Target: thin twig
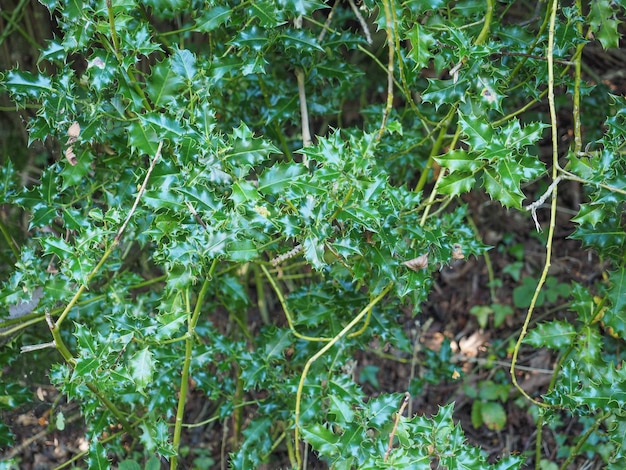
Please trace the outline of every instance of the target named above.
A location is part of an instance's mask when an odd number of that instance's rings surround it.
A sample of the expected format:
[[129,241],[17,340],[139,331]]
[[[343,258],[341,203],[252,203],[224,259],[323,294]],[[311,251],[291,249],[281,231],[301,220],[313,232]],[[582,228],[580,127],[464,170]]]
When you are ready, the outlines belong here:
[[20,350],[21,353],[23,353],[49,348],[56,348],[56,344],[54,340],[51,342],[42,344],[30,345],[22,346]]
[[395,46],[393,36],[393,29],[391,8],[389,4],[389,0],[384,0],[383,3],[385,13],[388,54],[387,75],[387,101],[384,109],[380,127],[377,137],[377,141],[381,139],[385,129],[388,117],[391,111],[393,103],[394,68]]
[[340,0],[336,0],[327,18],[317,39],[317,43],[321,44],[325,36],[334,15],[335,10],[339,1]]
[[550,114],[552,149],[552,190],[546,193],[552,196],[550,220],[547,239],[545,263],[537,286],[532,297],[518,338],[513,350],[510,372],[512,382],[516,389],[529,401],[539,407],[550,408],[549,404],[537,400],[531,397],[518,382],[516,372],[516,365],[522,343],[526,335],[538,299],[546,280],[551,261],[554,235],[556,224],[558,180],[558,146],[557,123],[554,82],[554,51],[556,12],[558,5],[558,0],[552,0],[550,6],[547,54],[548,60],[548,97]]
[[563,175],[559,175],[550,185],[543,195],[536,201],[523,208],[526,210],[531,211],[532,217],[535,223],[537,231],[541,233],[541,227],[539,223],[537,218],[536,211],[539,207],[543,205],[546,200],[552,193],[552,192],[562,179],[564,178]]
[[157,162],[160,157],[163,144],[163,141],[161,141],[158,146],[157,150],[138,193],[136,197],[132,207],[126,219],[123,224],[118,231],[114,239],[114,244],[118,244],[120,239],[136,209],[141,198],[146,189],[149,178]]
[[309,370],[314,362],[323,355],[339,341],[357,324],[361,321],[376,304],[382,300],[393,287],[393,283],[390,283],[373,299],[369,302],[367,306],[362,310],[336,335],[323,347],[307,361],[301,375],[298,387],[296,393],[295,420],[294,427],[294,436],[296,455],[296,466],[298,469],[302,468],[302,460],[299,443],[300,427],[300,412],[302,403],[302,395],[306,378]]
[[365,35],[366,40],[369,45],[373,45],[373,42],[369,28],[359,10],[355,4],[353,0],[348,0],[349,4],[351,8],[355,14],[362,28]]
[[389,440],[388,447],[384,457],[384,462],[386,462],[390,454],[393,449],[393,442],[402,414],[404,410],[408,404],[410,399],[410,393],[405,391],[405,396],[401,406],[399,410],[396,414],[396,416],[393,429],[390,435]]
[[206,230],[208,230],[207,226],[197,212],[189,201],[185,201],[188,208],[199,224]]
[[[308,110],[306,100],[304,73],[300,68],[296,68],[295,73],[297,79],[299,99],[300,104],[301,120],[303,144],[303,147],[307,147],[311,145],[312,141],[309,126]],[[303,163],[306,163],[306,155],[303,155]]]

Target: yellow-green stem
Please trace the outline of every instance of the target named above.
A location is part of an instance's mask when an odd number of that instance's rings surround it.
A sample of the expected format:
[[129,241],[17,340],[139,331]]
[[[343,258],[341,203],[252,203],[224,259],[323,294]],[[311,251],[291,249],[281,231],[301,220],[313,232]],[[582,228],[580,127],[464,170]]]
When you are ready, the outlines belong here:
[[296,395],[295,420],[295,432],[294,436],[297,467],[299,469],[302,465],[299,442],[299,423],[302,395],[305,380],[309,370],[313,363],[324,354],[341,339],[362,320],[364,316],[368,314],[372,308],[382,300],[393,287],[393,283],[390,283],[355,316],[351,322],[346,325],[343,329],[307,361],[301,375]]
[[18,259],[19,261],[20,255],[19,251],[8,231],[3,221],[1,219],[0,222],[0,229],[7,244],[11,250],[17,261]]
[[392,17],[390,4],[390,0],[383,0],[384,9],[386,21],[386,29],[388,53],[387,76],[387,96],[386,105],[383,111],[380,128],[377,136],[377,140],[381,139],[387,124],[387,120],[392,108],[393,102],[394,69],[395,44],[393,37],[393,30]]
[[297,338],[309,341],[316,342],[320,342],[331,341],[333,338],[319,337],[312,337],[305,335],[300,334],[295,328],[292,317],[282,292],[266,267],[262,264],[260,264],[261,269],[267,278],[275,292],[280,302],[286,317],[289,327],[291,331]]
[[[545,408],[550,406],[531,398],[526,391],[518,384],[515,372],[515,367],[521,345],[526,335],[539,295],[547,277],[551,261],[552,249],[554,235],[556,224],[557,198],[557,191],[558,185],[554,185],[552,193],[549,231],[548,232],[546,251],[546,258],[543,270],[527,311],[526,317],[516,344],[513,351],[510,372],[513,384],[520,392],[523,396],[536,405]],[[548,62],[548,94],[551,123],[552,151],[552,176],[553,182],[558,177],[558,146],[557,123],[554,88],[554,33],[555,29],[556,13],[558,6],[558,0],[552,0],[550,18],[548,48],[547,54]]]
[[447,131],[447,127],[457,107],[452,107],[446,116],[442,121],[442,126],[441,124],[439,134],[433,145],[426,165],[414,190],[416,192],[421,192],[425,185],[434,162],[434,158],[438,155]]
[[[173,447],[178,452],[181,437],[184,411],[186,403],[189,375],[194,343],[194,332],[202,307],[204,298],[207,292],[212,279],[212,275],[217,265],[217,259],[214,259],[208,275],[205,279],[197,298],[193,313],[191,311],[189,290],[185,292],[185,302],[186,310],[189,312],[187,336],[185,340],[185,356],[181,373],[180,389],[173,436]],[[175,469],[177,465],[177,454],[170,459],[170,468]]]
[[484,43],[489,33],[491,23],[493,15],[494,5],[494,0],[487,0],[486,3],[487,4],[484,23],[481,31],[475,41],[475,45],[480,45]]

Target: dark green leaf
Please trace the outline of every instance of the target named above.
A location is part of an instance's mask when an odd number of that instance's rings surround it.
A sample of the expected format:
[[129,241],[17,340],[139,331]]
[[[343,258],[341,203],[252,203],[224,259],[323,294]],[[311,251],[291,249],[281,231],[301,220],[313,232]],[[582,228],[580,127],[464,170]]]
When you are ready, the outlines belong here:
[[445,154],[435,158],[435,159],[442,167],[450,169],[452,172],[457,171],[464,171],[474,173],[486,163],[481,159],[477,157],[475,153],[469,154],[464,150],[456,149],[458,150],[452,150]]
[[192,82],[197,72],[196,63],[196,59],[193,53],[188,50],[175,48],[171,58],[171,67],[173,72],[183,78],[190,82]]
[[414,69],[417,70],[427,67],[429,65],[429,61],[434,57],[430,49],[436,47],[436,41],[433,35],[428,32],[424,26],[416,22],[411,30],[408,32],[407,37],[412,45],[408,56],[415,64]]
[[556,350],[561,350],[570,346],[576,337],[577,332],[574,326],[567,322],[554,320],[554,321],[538,324],[537,327],[530,331],[528,335],[525,339],[525,342],[538,348],[545,347]]
[[298,180],[303,175],[307,173],[307,168],[303,165],[278,163],[263,172],[259,178],[259,192],[266,194],[270,194],[274,195],[279,194]]
[[178,98],[178,92],[183,88],[184,84],[179,75],[174,73],[171,66],[171,58],[156,64],[152,69],[152,72],[146,84],[146,88],[148,95],[155,106],[164,106],[176,101]]
[[2,82],[13,96],[19,100],[26,98],[40,99],[46,93],[53,91],[51,78],[41,74],[35,75],[27,71],[12,70],[7,72]]
[[205,32],[211,32],[227,22],[231,17],[232,9],[222,5],[214,6],[210,8],[203,9],[202,14],[196,21],[196,28],[200,31]]

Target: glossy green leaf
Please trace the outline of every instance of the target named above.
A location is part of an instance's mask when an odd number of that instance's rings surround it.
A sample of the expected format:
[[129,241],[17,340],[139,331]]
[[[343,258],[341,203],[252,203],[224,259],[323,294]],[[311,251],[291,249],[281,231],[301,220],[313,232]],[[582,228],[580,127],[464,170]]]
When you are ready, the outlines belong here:
[[475,176],[472,174],[467,174],[463,172],[454,172],[444,177],[438,186],[438,190],[444,194],[455,196],[468,192],[474,187],[476,180]]
[[567,322],[554,320],[549,322],[537,324],[537,327],[530,331],[528,335],[525,339],[525,342],[539,348],[544,347],[556,350],[560,350],[571,345],[576,335],[576,331],[575,326]]
[[473,173],[475,172],[484,165],[484,161],[476,157],[476,154],[469,154],[464,150],[459,149],[455,150],[452,150],[443,155],[436,157],[435,159],[442,167],[450,169],[452,172],[457,171],[464,171]]
[[485,189],[493,199],[498,201],[506,207],[521,207],[521,203],[524,198],[524,195],[515,183],[514,169],[505,162],[498,162],[495,168],[486,169],[483,175],[483,182]]
[[626,270],[623,266],[611,273],[609,278],[611,285],[608,291],[608,297],[610,301],[610,306],[605,313],[603,319],[605,326],[612,328],[613,332],[622,338],[626,338]]
[[327,454],[334,455],[338,450],[337,442],[340,440],[333,432],[320,424],[316,423],[302,428],[302,433],[307,442],[313,446],[316,450],[322,454]]
[[94,439],[89,445],[88,456],[86,460],[88,465],[90,469],[99,470],[110,470],[110,463],[107,458],[107,454],[106,450],[102,444],[98,440]]
[[228,22],[232,14],[232,9],[222,5],[217,5],[209,8],[203,9],[202,14],[196,21],[196,27],[198,30],[206,33],[214,30]]
[[256,26],[253,26],[245,30],[241,31],[237,38],[234,39],[230,42],[237,47],[245,47],[259,53],[269,42],[266,32]]
[[183,88],[184,84],[179,75],[175,74],[171,66],[171,59],[158,63],[152,68],[152,72],[146,84],[146,88],[148,95],[155,106],[164,106],[177,100],[179,91]]
[[578,215],[571,220],[579,224],[587,224],[592,226],[590,227],[595,227],[596,224],[602,220],[605,215],[606,207],[604,204],[599,204],[592,203],[588,204],[581,204]]
[[306,15],[310,14],[314,11],[320,9],[325,9],[330,7],[324,3],[313,0],[279,0],[279,4],[284,7],[285,10],[300,15]]
[[613,8],[613,3],[608,0],[597,0],[592,3],[589,14],[589,22],[596,34],[595,35],[605,49],[613,47],[615,48],[619,47],[620,34],[617,29],[620,23],[616,16],[616,12]]
[[274,195],[279,194],[296,181],[308,171],[304,165],[284,164],[278,163],[263,172],[259,177],[259,186],[258,188],[261,193]]
[[462,130],[467,137],[466,141],[474,151],[478,151],[479,152],[489,147],[494,137],[494,130],[491,126],[478,116],[466,116],[460,113],[459,117],[459,121]]
[[51,78],[41,74],[35,75],[27,71],[12,70],[6,73],[1,83],[5,86],[14,97],[19,100],[26,98],[40,99],[44,93],[53,91]]
[[452,104],[465,101],[465,94],[470,84],[464,80],[457,81],[451,80],[440,80],[428,79],[429,83],[428,87],[422,96],[422,99],[433,104],[438,108],[444,104]]
[[135,353],[129,362],[129,368],[131,372],[131,375],[139,391],[144,390],[151,382],[155,371],[156,363],[154,359],[153,354],[148,348],[144,348]]
[[[228,153],[228,160],[234,168],[240,167],[247,168],[257,164],[266,159],[271,153],[279,153],[278,149],[264,139],[254,137],[250,129],[242,122],[239,127],[234,129],[229,141],[231,149]],[[245,176],[244,174],[239,176]]]
[[175,48],[171,58],[171,68],[174,73],[190,82],[195,78],[197,71],[196,62],[196,58],[192,52],[188,50]]
[[299,51],[304,52],[315,50],[323,52],[324,50],[317,42],[316,38],[306,31],[304,30],[289,30],[278,37],[283,40],[286,49],[293,48]]
[[158,147],[159,138],[155,130],[146,123],[143,123],[139,121],[132,121],[128,126],[128,137],[131,148],[137,151],[141,154],[147,154],[151,156],[154,156]]
[[408,56],[415,64],[413,68],[417,70],[427,67],[430,61],[434,56],[430,49],[435,47],[436,43],[434,35],[429,33],[421,24],[415,23],[407,35],[407,37],[411,43],[411,49]]

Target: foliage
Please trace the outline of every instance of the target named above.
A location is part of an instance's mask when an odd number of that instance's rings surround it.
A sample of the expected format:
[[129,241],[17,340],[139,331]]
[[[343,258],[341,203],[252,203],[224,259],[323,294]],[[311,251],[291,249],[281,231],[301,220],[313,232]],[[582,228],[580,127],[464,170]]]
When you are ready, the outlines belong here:
[[[69,399],[80,403],[90,441],[86,465],[105,468],[115,459],[132,469],[133,452],[163,456],[175,468],[184,445],[185,404],[191,393],[202,393],[211,404],[211,421],[232,422],[230,461],[234,468],[252,468],[275,461],[278,449],[288,453],[291,466],[301,466],[301,438],[333,468],[388,468],[437,464],[447,468],[519,468],[526,457],[505,458],[489,466],[485,453],[465,441],[462,428],[452,420],[453,405],[443,404],[436,416],[395,417],[403,400],[395,393],[369,399],[346,370],[356,351],[374,343],[391,343],[399,356],[412,356],[414,347],[399,323],[404,310],[419,312],[438,270],[454,261],[484,255],[488,248],[475,235],[462,194],[482,190],[508,209],[524,210],[526,184],[546,178],[551,190],[567,179],[581,183],[586,192],[573,236],[607,261],[606,281],[597,285],[598,303],[585,287],[546,282],[555,219],[548,224],[546,269],[541,277],[520,279],[529,319],[535,306],[572,295],[573,323],[555,319],[533,327],[524,344],[561,351],[554,382],[539,404],[546,421],[558,410],[577,416],[594,416],[591,432],[605,422],[606,462],[616,468],[624,464],[624,369],[619,367],[618,342],[626,336],[626,275],[624,98],[613,97],[604,135],[591,138],[583,150],[581,132],[563,160],[539,158],[537,143],[549,134],[550,108],[522,114],[555,90],[582,100],[595,96],[570,63],[580,63],[583,43],[594,32],[605,47],[617,44],[616,5],[601,0],[587,14],[572,7],[558,8],[555,28],[545,28],[556,3],[540,5],[546,21],[507,24],[506,6],[472,2],[364,1],[358,10],[343,2],[291,1],[228,2],[105,0],[44,1],[61,30],[41,51],[38,71],[15,68],[2,72],[0,85],[18,107],[36,106],[38,112],[29,122],[29,140],[50,142],[59,149],[31,185],[22,185],[21,173],[6,156],[0,172],[0,192],[8,207],[29,213],[28,237],[3,254],[14,266],[2,284],[3,336],[13,348],[54,340],[57,353],[49,379]],[[503,427],[502,386],[489,383],[477,397],[475,426]],[[444,345],[438,354],[426,349],[420,357],[429,368],[422,379],[437,384],[458,374]],[[3,393],[12,404],[25,393],[7,384]],[[493,302],[497,327],[511,311]],[[125,434],[135,438],[131,453],[122,442]],[[411,392],[421,392],[422,378],[408,385]],[[551,75],[544,58],[558,59]],[[15,245],[7,230],[2,230],[8,247]],[[571,113],[579,123],[580,102]],[[616,334],[605,342],[604,327]]]

